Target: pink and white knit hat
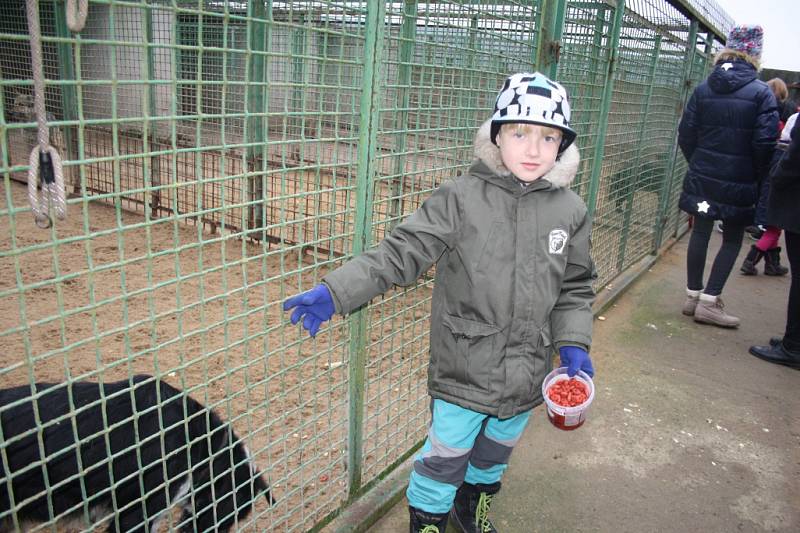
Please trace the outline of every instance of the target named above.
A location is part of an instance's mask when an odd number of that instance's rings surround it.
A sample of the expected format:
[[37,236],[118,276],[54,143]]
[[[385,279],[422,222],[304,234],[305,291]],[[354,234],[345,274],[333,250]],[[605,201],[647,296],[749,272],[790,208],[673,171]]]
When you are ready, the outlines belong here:
[[744,53],[760,61],[763,44],[763,28],[759,25],[738,25],[731,30],[728,36],[725,47],[737,51]]

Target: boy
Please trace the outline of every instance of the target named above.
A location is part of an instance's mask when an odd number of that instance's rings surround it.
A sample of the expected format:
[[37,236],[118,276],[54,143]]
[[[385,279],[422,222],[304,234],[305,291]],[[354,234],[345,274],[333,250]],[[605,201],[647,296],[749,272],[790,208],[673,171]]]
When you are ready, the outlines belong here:
[[323,283],[284,302],[284,310],[293,309],[291,323],[301,321],[313,337],[335,311],[345,315],[395,285],[409,285],[436,263],[437,267],[432,303],[428,387],[432,400],[432,419],[427,439],[416,459],[407,492],[410,509],[411,530],[444,533],[449,516],[465,532],[496,531],[486,516],[493,495],[497,493],[512,450],[527,423],[533,407],[542,402],[541,385],[551,366],[552,346],[558,347],[562,363],[573,376],[579,369],[593,375],[590,355],[594,268],[590,255],[590,225],[585,204],[567,187],[577,172],[579,157],[573,142],[577,134],[569,127],[570,110],[565,89],[539,73],[518,73],[507,79],[496,101],[493,117],[478,130],[475,147],[476,160],[467,174],[444,183],[411,215],[374,248],[323,277]]

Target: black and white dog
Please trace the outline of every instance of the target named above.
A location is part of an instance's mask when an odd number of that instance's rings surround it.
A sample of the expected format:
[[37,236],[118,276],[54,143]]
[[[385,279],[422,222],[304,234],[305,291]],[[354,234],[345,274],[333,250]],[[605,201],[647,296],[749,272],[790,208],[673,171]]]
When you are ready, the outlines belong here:
[[106,522],[110,532],[155,531],[166,510],[176,503],[183,510],[179,528],[182,532],[217,531],[227,532],[250,512],[254,500],[262,495],[272,504],[268,485],[251,461],[248,450],[231,428],[215,413],[181,391],[150,376],[140,375],[128,380],[104,384],[81,382],[68,384],[38,383],[33,396],[29,385],[0,390],[0,531],[15,529],[15,525],[65,519]]

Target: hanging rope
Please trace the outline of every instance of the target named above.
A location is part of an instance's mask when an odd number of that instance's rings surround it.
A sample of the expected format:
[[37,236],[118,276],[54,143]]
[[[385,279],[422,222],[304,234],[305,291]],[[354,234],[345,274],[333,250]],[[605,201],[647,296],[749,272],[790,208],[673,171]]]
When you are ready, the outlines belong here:
[[74,34],[82,31],[86,21],[88,10],[88,0],[67,0],[66,9],[66,21],[69,28]]
[[[47,123],[40,24],[39,19],[38,0],[26,0],[28,26],[31,43],[32,70],[34,85],[34,109],[37,120],[37,145],[33,149],[29,158],[28,185],[28,196],[37,227],[48,228],[53,224],[49,212],[51,203],[57,219],[62,220],[66,217],[66,202],[61,158],[55,149],[50,145],[49,130]],[[37,189],[41,182],[41,198]]]

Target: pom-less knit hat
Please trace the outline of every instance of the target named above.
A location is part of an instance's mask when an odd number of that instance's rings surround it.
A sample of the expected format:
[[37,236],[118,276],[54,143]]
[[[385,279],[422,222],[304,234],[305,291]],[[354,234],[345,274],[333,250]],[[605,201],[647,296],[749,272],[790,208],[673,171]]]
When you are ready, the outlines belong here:
[[729,34],[725,46],[726,48],[744,53],[760,61],[763,44],[763,28],[759,25],[740,25],[734,27]]
[[577,134],[569,125],[571,113],[566,90],[562,85],[549,79],[541,73],[518,73],[507,78],[496,100],[492,118],[490,137],[494,145],[501,126],[506,123],[524,123],[541,125],[556,128],[563,132],[559,153],[563,152],[575,139]]

